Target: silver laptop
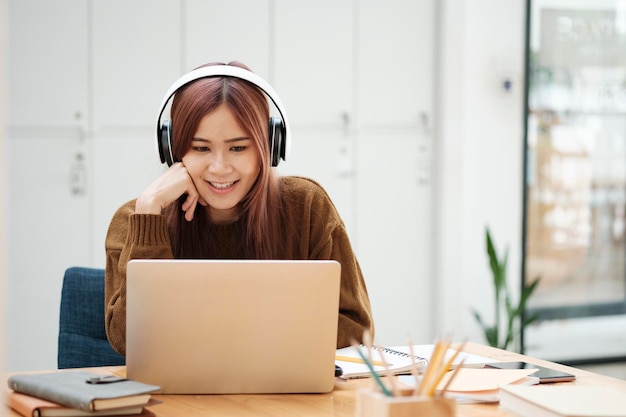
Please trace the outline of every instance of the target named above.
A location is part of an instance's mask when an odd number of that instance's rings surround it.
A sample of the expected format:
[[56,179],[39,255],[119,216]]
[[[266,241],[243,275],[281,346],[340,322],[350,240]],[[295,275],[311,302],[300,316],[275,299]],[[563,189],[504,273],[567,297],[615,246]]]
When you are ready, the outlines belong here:
[[126,354],[127,376],[135,380],[160,386],[163,394],[301,393],[330,392],[334,386],[334,365],[337,335],[340,277],[340,263],[333,261],[180,260],[131,260],[127,268],[127,321]]

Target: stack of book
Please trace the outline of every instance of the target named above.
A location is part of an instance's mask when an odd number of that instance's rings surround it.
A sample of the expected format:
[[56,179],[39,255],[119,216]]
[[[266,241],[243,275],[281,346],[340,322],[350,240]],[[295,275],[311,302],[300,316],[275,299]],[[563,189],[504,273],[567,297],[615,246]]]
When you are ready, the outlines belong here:
[[142,417],[155,415],[145,407],[160,403],[150,395],[161,387],[138,382],[115,376],[106,376],[84,371],[58,371],[45,373],[19,374],[9,377],[5,400],[10,407],[21,415],[27,417],[62,416],[69,417],[92,416],[127,416]]
[[504,386],[500,388],[500,407],[522,417],[626,417],[626,393],[606,386],[582,385],[568,384],[542,384],[538,386]]

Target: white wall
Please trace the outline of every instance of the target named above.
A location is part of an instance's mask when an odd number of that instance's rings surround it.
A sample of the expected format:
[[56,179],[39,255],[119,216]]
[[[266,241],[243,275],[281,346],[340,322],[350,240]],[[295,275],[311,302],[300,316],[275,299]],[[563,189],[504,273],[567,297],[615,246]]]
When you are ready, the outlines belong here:
[[[522,76],[524,43],[525,2],[521,0],[442,0],[435,3],[439,9],[436,68],[435,95],[437,114],[435,118],[433,176],[435,195],[432,212],[436,213],[433,245],[436,254],[435,269],[429,279],[433,281],[432,299],[437,301],[431,315],[424,318],[424,326],[432,330],[431,338],[445,334],[480,342],[485,341],[469,312],[472,307],[480,308],[489,320],[492,316],[491,280],[487,266],[483,229],[489,225],[498,246],[510,245],[509,274],[513,288],[517,288],[520,276],[522,190],[523,96]],[[499,84],[503,76],[511,77],[514,82],[513,91],[504,93]],[[5,266],[4,259],[0,258],[0,265]]]
[[[4,211],[4,195],[5,179],[3,175],[0,179],[0,298],[4,297],[5,267],[5,231],[4,224],[5,220]],[[0,373],[5,369],[5,325],[4,320],[5,314],[0,314]],[[3,105],[4,101],[2,96],[0,96],[0,162],[5,154],[3,146],[4,142],[4,116]],[[1,28],[6,28],[6,20],[4,12],[5,8],[4,0],[0,1],[0,16],[2,20]],[[0,56],[3,56],[3,52],[5,47],[5,34],[3,30],[0,34]],[[4,91],[3,86],[3,69],[0,64],[0,94]]]
[[[512,289],[519,288],[521,263],[522,215],[523,86],[525,1],[519,0],[445,0],[440,3],[438,92],[436,96],[438,114],[435,169],[438,183],[435,187],[437,260],[434,277],[437,281],[435,323],[440,335],[451,334],[460,338],[467,337],[474,341],[484,342],[482,333],[469,313],[472,308],[477,308],[490,320],[493,316],[493,296],[485,246],[485,227],[489,226],[497,247],[509,246],[509,277]],[[512,78],[513,90],[507,93],[500,87],[503,76]]]

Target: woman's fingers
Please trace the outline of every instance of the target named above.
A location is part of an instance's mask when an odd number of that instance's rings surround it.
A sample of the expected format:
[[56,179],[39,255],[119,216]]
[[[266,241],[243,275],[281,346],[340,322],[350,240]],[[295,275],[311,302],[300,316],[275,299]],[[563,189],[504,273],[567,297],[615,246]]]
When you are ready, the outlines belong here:
[[[186,168],[182,163],[179,162],[174,164],[152,183],[139,197],[136,204],[136,213],[160,214],[164,208],[175,201],[183,195],[187,195],[182,207],[185,212],[185,218],[190,222],[193,218],[195,209],[200,199],[199,194]],[[203,199],[201,204],[206,205]]]
[[195,192],[191,193],[191,192],[187,194],[187,197],[181,208],[185,213],[185,219],[188,221],[192,221],[194,216],[195,211],[198,201],[198,194],[194,187]]

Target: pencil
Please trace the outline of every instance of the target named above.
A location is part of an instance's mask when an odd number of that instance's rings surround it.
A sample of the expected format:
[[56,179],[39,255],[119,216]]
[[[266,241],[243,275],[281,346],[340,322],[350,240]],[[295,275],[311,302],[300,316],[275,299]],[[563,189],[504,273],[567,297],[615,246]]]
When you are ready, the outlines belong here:
[[380,345],[375,345],[376,348],[384,365],[385,371],[386,376],[388,377],[391,385],[392,391],[394,397],[399,395],[398,389],[396,383],[395,377],[391,371],[384,356],[383,351],[383,350]]
[[393,396],[392,394],[383,383],[382,381],[374,369],[372,365],[366,357],[356,345],[355,348],[369,369],[371,374],[385,396],[391,397]]
[[364,329],[363,334],[362,341],[362,345],[364,345],[367,350],[367,356],[368,360],[372,361],[373,357],[372,356],[372,339],[371,334],[368,329]]
[[441,391],[441,396],[443,397],[448,389],[452,382],[455,378],[460,370],[463,366],[465,359],[463,357],[458,366],[454,371],[451,376],[448,380],[446,384]]
[[449,345],[449,341],[443,342],[438,341],[435,346],[429,365],[426,371],[423,376],[418,392],[419,395],[423,395],[430,392],[431,382],[438,377],[440,371],[444,363],[442,363]]
[[367,349],[367,358],[371,361],[373,360],[372,356],[372,352],[373,344],[371,334],[369,330],[365,329],[363,335],[363,344]]
[[413,343],[411,338],[409,338],[408,341],[408,346],[411,359],[411,373],[413,377],[415,380],[415,387],[413,391],[412,395],[416,396],[418,395],[419,387],[420,383],[418,375],[417,364],[415,360],[415,357],[413,349]]
[[[336,355],[335,360],[337,361],[341,361],[348,362],[365,364],[365,362],[360,358],[351,357],[347,356],[340,355]],[[384,366],[388,365],[387,363],[380,361],[373,360],[369,362],[375,366]]]
[[435,392],[437,387],[443,378],[443,377],[451,368],[454,361],[458,355],[463,349],[466,343],[467,342],[463,342],[459,349],[455,351],[455,352],[449,359],[444,366],[440,371],[433,384],[432,383],[429,391],[427,395],[433,395]]

